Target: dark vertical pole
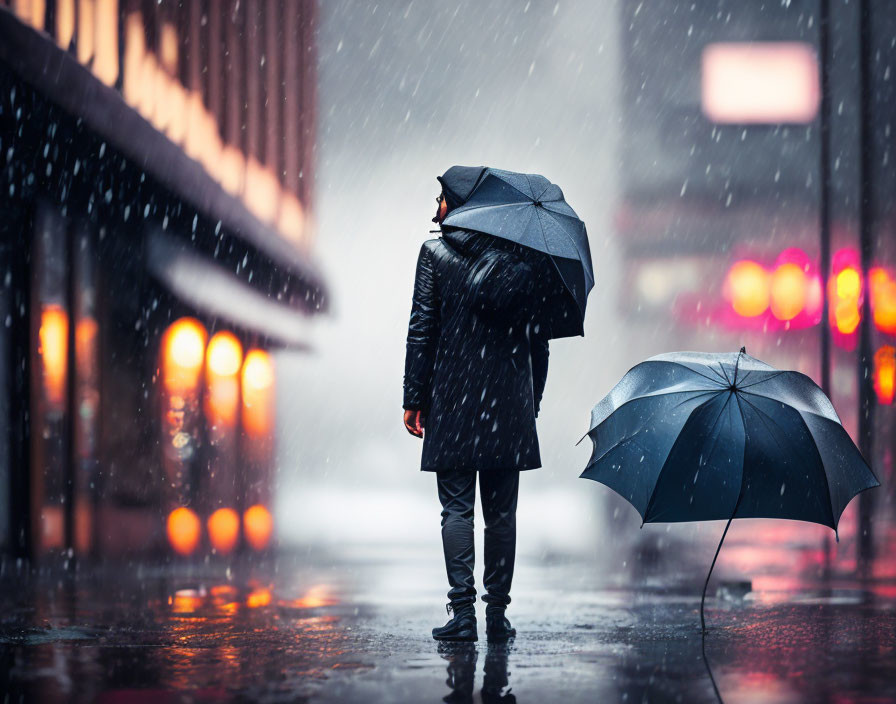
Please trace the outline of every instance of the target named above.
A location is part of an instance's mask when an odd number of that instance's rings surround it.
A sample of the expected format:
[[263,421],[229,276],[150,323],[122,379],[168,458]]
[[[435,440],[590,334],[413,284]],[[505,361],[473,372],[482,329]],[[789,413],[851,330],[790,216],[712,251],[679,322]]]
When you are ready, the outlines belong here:
[[830,204],[831,186],[830,163],[830,120],[831,114],[830,55],[830,0],[820,0],[819,54],[820,58],[821,97],[820,114],[820,179],[821,187],[819,207],[820,231],[820,255],[819,268],[822,284],[822,316],[820,328],[820,357],[821,371],[820,375],[821,389],[830,397],[830,348],[831,336],[829,322],[829,300],[827,287],[831,264],[830,243]]
[[[871,266],[873,250],[872,237],[873,222],[872,193],[872,141],[871,20],[870,0],[860,0],[860,26],[859,47],[860,79],[860,188],[859,239],[862,275],[864,289],[859,336],[858,367],[859,412],[858,417],[859,448],[869,465],[873,462],[873,386],[870,291],[868,283],[868,274]],[[868,568],[873,557],[872,514],[873,506],[871,492],[864,492],[860,495],[859,510],[859,565],[864,570]]]
[[245,98],[243,87],[245,71],[244,60],[240,38],[240,29],[243,25],[239,2],[230,2],[228,6],[228,11],[225,19],[226,65],[226,74],[228,78],[225,92],[224,140],[228,145],[243,149],[243,114],[242,103]]
[[280,75],[280,62],[278,36],[282,31],[280,3],[275,0],[265,0],[264,11],[264,38],[265,74],[264,87],[265,103],[263,108],[265,117],[264,142],[264,164],[277,175],[278,181],[282,181],[282,170],[280,160],[283,146],[279,139],[279,127],[282,98],[278,83]]
[[245,43],[245,93],[244,97],[245,143],[245,152],[247,157],[262,162],[264,157],[262,150],[262,133],[260,117],[261,109],[261,85],[262,81],[260,36],[261,8],[259,0],[246,0],[245,21],[243,28]]
[[31,345],[32,270],[33,208],[18,208],[21,219],[14,217],[5,220],[0,227],[14,263],[9,269],[12,279],[10,308],[13,322],[10,328],[10,349],[8,358],[9,410],[8,445],[10,449],[10,542],[13,555],[19,558],[30,558],[34,549],[32,523],[31,485],[31,415],[32,405],[31,384],[32,368]]
[[[830,384],[831,366],[830,356],[831,336],[829,317],[829,305],[828,284],[831,267],[830,239],[831,233],[830,208],[831,184],[830,162],[831,130],[830,31],[831,31],[830,0],[820,0],[819,47],[821,95],[820,114],[820,135],[819,166],[820,170],[819,225],[820,244],[819,271],[821,280],[822,304],[820,327],[820,385],[825,394],[830,398],[831,392]],[[825,531],[823,542],[825,573],[829,573],[831,562],[831,536]]]
[[77,464],[75,441],[77,409],[76,329],[78,321],[78,310],[75,304],[78,290],[77,237],[74,228],[67,225],[65,234],[66,244],[66,270],[67,274],[65,304],[68,317],[67,342],[65,409],[62,429],[63,461],[62,473],[63,485],[64,547],[74,556],[75,517],[74,513],[75,501],[75,468]]

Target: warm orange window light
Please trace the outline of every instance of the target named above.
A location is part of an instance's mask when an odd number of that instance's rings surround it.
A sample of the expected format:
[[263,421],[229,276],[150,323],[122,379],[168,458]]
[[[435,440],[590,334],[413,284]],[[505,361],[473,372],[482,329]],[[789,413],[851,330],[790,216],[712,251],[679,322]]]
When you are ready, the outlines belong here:
[[199,544],[201,532],[201,524],[197,515],[191,510],[185,507],[180,507],[173,510],[169,515],[167,521],[167,537],[172,548],[181,555],[188,555],[194,552]]
[[207,391],[205,408],[207,417],[211,425],[219,425],[234,426],[237,420],[240,398],[240,386],[239,373],[243,362],[242,346],[236,336],[227,331],[220,331],[213,336],[209,342],[206,353],[206,373]]
[[879,267],[874,267],[869,272],[869,281],[873,319],[875,325],[880,331],[891,334],[896,334],[896,282],[887,270]]
[[164,334],[162,344],[163,355],[162,366],[163,381],[167,390],[171,392],[183,392],[196,388],[204,361],[207,333],[200,322],[192,318],[181,318],[170,325]]
[[77,58],[79,62],[86,65],[94,55],[94,44],[96,23],[95,12],[95,0],[78,0],[77,9],[77,40],[76,44],[77,54]]
[[889,405],[894,401],[894,388],[896,388],[896,348],[889,345],[884,345],[875,352],[874,361],[873,382],[875,391],[880,404]]
[[733,264],[729,270],[724,287],[724,292],[736,313],[745,317],[755,317],[765,312],[769,308],[770,288],[769,275],[763,267],[754,261],[742,260]]
[[709,44],[703,49],[701,65],[701,95],[702,109],[707,118],[718,123],[747,124],[810,123],[817,115],[820,99],[819,76],[816,54],[810,43],[796,42],[723,42]]
[[66,389],[68,342],[68,315],[60,305],[50,304],[43,307],[39,332],[39,353],[43,367],[44,390],[50,409],[58,411],[64,407]]
[[243,426],[247,433],[254,435],[267,435],[272,429],[273,409],[274,373],[273,363],[268,353],[259,349],[252,349],[246,355],[242,371]]
[[242,346],[236,336],[227,331],[222,331],[215,334],[209,342],[207,352],[207,361],[209,373],[217,376],[226,377],[235,376],[240,370],[242,363]]
[[113,86],[118,78],[119,66],[118,21],[118,0],[96,0],[95,11],[95,54],[92,66],[93,73],[107,85]]
[[841,334],[850,334],[855,331],[859,324],[861,318],[860,309],[860,301],[862,289],[861,275],[853,266],[847,266],[830,279],[829,290],[831,323]]
[[68,49],[74,35],[75,23],[75,0],[57,0],[56,7],[56,40],[61,48]]
[[259,551],[264,549],[269,545],[273,531],[273,520],[271,515],[267,508],[260,504],[256,504],[245,511],[243,519],[244,528],[244,532],[246,540],[252,548]]
[[207,519],[207,528],[211,545],[218,552],[224,554],[230,553],[235,547],[239,536],[240,520],[236,511],[231,508],[219,508]]
[[770,278],[771,310],[773,315],[778,319],[784,321],[793,320],[806,306],[809,290],[809,282],[804,269],[795,263],[789,262],[780,265],[775,269]]

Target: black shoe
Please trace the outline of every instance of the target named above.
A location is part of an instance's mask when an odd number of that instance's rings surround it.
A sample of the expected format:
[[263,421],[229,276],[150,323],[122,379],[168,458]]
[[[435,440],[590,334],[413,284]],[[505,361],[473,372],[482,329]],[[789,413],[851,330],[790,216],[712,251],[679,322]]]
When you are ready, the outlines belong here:
[[488,642],[503,642],[515,637],[516,631],[506,617],[504,608],[496,608],[488,607],[486,611],[486,633]]
[[449,604],[445,607],[449,614],[453,611],[453,617],[443,626],[432,629],[433,639],[441,641],[457,641],[470,642],[478,640],[477,625],[474,604],[468,604],[456,608]]

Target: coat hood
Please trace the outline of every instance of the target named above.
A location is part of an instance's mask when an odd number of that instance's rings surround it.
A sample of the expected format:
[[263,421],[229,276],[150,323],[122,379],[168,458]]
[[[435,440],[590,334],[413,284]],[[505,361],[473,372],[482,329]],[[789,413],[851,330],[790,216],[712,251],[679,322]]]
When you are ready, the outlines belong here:
[[455,165],[451,167],[441,176],[437,178],[441,185],[446,198],[449,212],[465,203],[469,198],[487,168],[482,166],[475,167]]

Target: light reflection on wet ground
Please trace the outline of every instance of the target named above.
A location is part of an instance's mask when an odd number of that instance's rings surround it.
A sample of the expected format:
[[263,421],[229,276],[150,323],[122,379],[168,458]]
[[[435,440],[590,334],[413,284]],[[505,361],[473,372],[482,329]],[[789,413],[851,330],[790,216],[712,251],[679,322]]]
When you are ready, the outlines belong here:
[[[685,580],[670,589],[610,587],[592,565],[573,560],[521,561],[511,614],[520,634],[510,646],[466,645],[440,646],[428,637],[429,628],[444,621],[442,571],[437,554],[396,559],[332,560],[313,565],[305,557],[285,556],[264,566],[146,567],[125,566],[81,573],[76,579],[14,577],[7,570],[0,599],[0,681],[10,701],[193,702],[243,701],[372,702],[474,702],[717,701],[700,645],[698,580]],[[707,660],[725,702],[896,702],[896,604],[887,584],[865,585],[844,580],[825,582],[804,578],[799,585],[778,583],[784,590],[748,594],[747,599],[713,600],[708,608]],[[658,580],[637,576],[643,586]]]

